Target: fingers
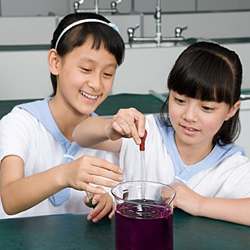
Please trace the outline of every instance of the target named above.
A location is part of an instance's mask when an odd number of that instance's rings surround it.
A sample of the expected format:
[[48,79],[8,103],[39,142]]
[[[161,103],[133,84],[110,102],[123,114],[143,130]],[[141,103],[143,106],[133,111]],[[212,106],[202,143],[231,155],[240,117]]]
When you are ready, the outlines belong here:
[[136,114],[136,120],[138,132],[140,138],[142,138],[144,136],[145,132],[145,118],[144,114],[140,113],[139,111],[135,110]]
[[99,199],[100,195],[101,194],[95,194],[88,192],[86,192],[86,197],[85,195],[84,201],[85,205],[91,208],[94,208],[96,205]]
[[113,203],[112,198],[107,194],[105,194],[101,196],[96,206],[89,214],[87,218],[89,220],[93,220],[91,221],[96,222],[98,221],[108,214],[112,209],[113,207]]
[[145,118],[143,114],[134,108],[129,108],[131,109],[122,109],[114,116],[112,125],[114,130],[115,130],[123,136],[125,137],[132,138],[134,139],[135,143],[139,145],[141,142],[141,137],[143,137],[145,130]]
[[[88,183],[100,186],[108,187],[111,188],[115,186],[121,182],[114,181],[112,180],[101,176],[89,175],[89,176],[85,178],[85,182],[89,182]],[[101,193],[99,190],[98,193]],[[94,193],[96,193],[95,191]]]
[[122,181],[122,175],[121,171],[118,166],[107,161],[91,156],[83,156],[78,159],[64,166],[67,172],[62,172],[67,178],[66,183],[67,181],[67,186],[79,190],[84,190],[93,193],[97,193],[101,194],[104,193],[104,190],[96,186],[101,186],[112,187],[116,185]]
[[82,182],[78,185],[80,186],[80,190],[84,190],[89,193],[98,194],[105,194],[106,192],[102,187],[98,186],[93,186],[93,185]]
[[88,156],[86,156],[82,158],[86,158],[90,161],[90,165],[92,165],[96,166],[100,168],[100,170],[108,170],[114,173],[114,178],[117,178],[114,180],[119,180],[119,178],[122,173],[121,169],[116,165],[112,163],[102,159],[94,157]]
[[109,187],[111,187],[118,184],[122,180],[122,176],[121,171],[118,166],[109,162],[108,161],[93,157],[87,156],[83,157],[82,156],[82,160],[81,165],[83,165],[82,169],[81,180],[87,183],[92,183],[96,185],[101,185]]
[[109,219],[112,219],[113,215],[114,216],[116,208],[115,204],[113,204],[113,206],[112,210],[108,216]]

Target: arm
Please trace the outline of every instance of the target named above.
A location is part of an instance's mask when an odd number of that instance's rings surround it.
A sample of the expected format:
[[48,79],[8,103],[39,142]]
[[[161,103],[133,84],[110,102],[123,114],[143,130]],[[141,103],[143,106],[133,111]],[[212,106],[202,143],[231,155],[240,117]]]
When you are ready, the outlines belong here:
[[119,110],[117,114],[111,118],[95,117],[90,117],[85,120],[78,125],[75,129],[73,133],[73,138],[76,142],[82,146],[95,148],[115,152],[119,152],[121,145],[121,138],[124,137],[133,138],[136,144],[142,143],[140,137],[143,137],[145,130],[145,119],[143,114],[133,108],[123,109]]
[[120,151],[121,143],[121,137],[119,134],[112,130],[112,119],[110,118],[96,117],[90,117],[85,120],[76,126],[76,127],[73,132],[73,140],[77,142],[81,146],[94,148],[108,151],[113,152],[118,152]]
[[104,160],[88,156],[84,156],[67,164],[58,165],[46,171],[26,177],[24,175],[24,162],[19,156],[7,156],[2,161],[0,167],[0,193],[3,207],[7,214],[15,214],[32,207],[47,198],[51,195],[66,187],[71,187],[78,190],[83,190],[94,193],[104,193],[104,190],[91,184],[101,185],[110,187],[122,180],[120,171],[118,167]]
[[217,198],[204,197],[199,194],[195,192],[185,185],[181,183],[175,183],[173,186],[176,191],[176,196],[174,202],[174,206],[175,206],[193,215],[198,216],[202,216],[214,219],[218,219],[246,225],[250,225],[250,198],[233,199]]
[[200,207],[199,216],[204,216],[216,219],[218,219],[232,222],[246,225],[250,226],[250,198],[233,199],[215,198],[203,198]]

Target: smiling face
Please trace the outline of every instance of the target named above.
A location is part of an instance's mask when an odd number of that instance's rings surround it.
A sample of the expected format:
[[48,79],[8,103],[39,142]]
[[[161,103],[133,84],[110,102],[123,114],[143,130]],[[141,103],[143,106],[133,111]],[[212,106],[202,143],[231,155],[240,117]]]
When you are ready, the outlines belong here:
[[92,48],[93,40],[90,36],[84,44],[74,49],[69,53],[62,57],[58,56],[55,50],[51,50],[49,57],[51,67],[50,69],[53,74],[57,76],[57,81],[58,85],[56,94],[54,98],[62,106],[66,107],[75,113],[81,115],[88,115],[94,111],[105,99],[111,90],[117,66],[116,58],[102,46],[98,49],[99,50]]
[[209,153],[213,146],[212,141],[214,136],[219,130],[224,122],[229,119],[235,114],[238,109],[239,102],[230,108],[229,105],[223,102],[205,101],[181,95],[171,89],[169,96],[169,104],[168,108],[170,121],[175,131],[175,138],[177,146],[186,145],[204,150],[205,148]]

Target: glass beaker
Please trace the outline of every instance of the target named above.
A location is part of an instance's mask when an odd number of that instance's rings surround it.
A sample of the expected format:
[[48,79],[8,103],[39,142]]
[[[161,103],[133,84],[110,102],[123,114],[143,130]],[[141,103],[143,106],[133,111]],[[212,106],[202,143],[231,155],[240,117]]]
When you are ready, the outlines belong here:
[[115,230],[116,250],[173,250],[173,200],[175,196],[175,190],[169,186],[161,183],[146,181],[131,181],[125,182],[119,184],[112,189],[112,193],[116,200],[115,223]]

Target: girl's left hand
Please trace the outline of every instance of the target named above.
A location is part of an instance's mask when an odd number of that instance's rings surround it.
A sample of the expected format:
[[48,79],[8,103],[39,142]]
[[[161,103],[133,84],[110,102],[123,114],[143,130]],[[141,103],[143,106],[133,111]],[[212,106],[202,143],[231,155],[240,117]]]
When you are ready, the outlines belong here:
[[[112,197],[107,193],[103,194],[94,194],[92,200],[92,204],[94,207],[92,211],[88,214],[87,218],[88,220],[92,220],[92,222],[97,222],[107,215],[108,213],[108,218],[110,218],[111,219],[114,214],[115,210],[115,205],[114,205]],[[86,204],[86,201],[85,202]]]
[[201,205],[204,198],[204,197],[199,194],[195,192],[186,185],[183,183],[178,181],[171,185],[175,190],[176,192],[176,196],[173,202],[174,206],[175,207],[179,208],[192,215],[194,215],[196,216],[200,214]]

